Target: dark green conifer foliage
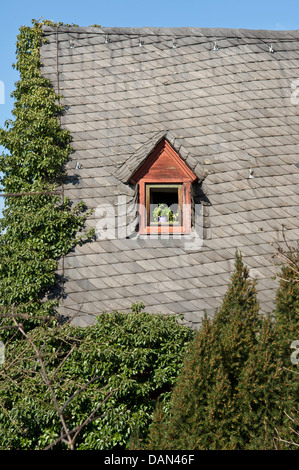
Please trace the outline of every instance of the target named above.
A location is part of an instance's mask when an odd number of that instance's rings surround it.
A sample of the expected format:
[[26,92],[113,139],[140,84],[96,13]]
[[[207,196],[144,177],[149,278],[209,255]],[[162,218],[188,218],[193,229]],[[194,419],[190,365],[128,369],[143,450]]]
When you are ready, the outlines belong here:
[[3,218],[0,222],[0,305],[9,307],[13,304],[20,310],[34,316],[53,312],[53,302],[42,302],[44,297],[54,285],[56,280],[57,260],[64,254],[68,252],[73,245],[81,240],[76,233],[83,228],[86,217],[85,206],[81,203],[74,207],[60,195],[51,192],[62,187],[65,175],[65,165],[72,151],[70,133],[61,127],[59,118],[63,113],[63,107],[49,80],[42,76],[42,66],[40,58],[40,47],[43,41],[42,25],[34,20],[32,27],[21,26],[17,41],[16,56],[17,60],[15,66],[19,73],[19,79],[12,95],[14,99],[13,118],[5,123],[5,128],[0,130],[0,144],[7,149],[0,157],[1,183],[4,193],[28,193],[22,196],[6,197]]
[[236,396],[236,405],[239,415],[239,440],[242,444],[242,449],[249,450],[265,450],[274,448],[274,437],[276,433],[275,428],[281,426],[283,419],[283,411],[286,405],[285,400],[287,392],[285,385],[285,374],[275,346],[276,336],[275,326],[270,316],[262,319],[260,332],[257,335],[257,339],[239,377],[238,392]]
[[221,309],[216,313],[214,321],[214,327],[219,338],[219,343],[224,364],[233,386],[237,383],[239,374],[252,349],[256,341],[256,334],[260,326],[259,307],[256,295],[256,283],[249,276],[248,268],[244,265],[240,254],[236,251],[235,270],[231,277],[231,281],[222,303]]
[[[248,279],[248,273],[247,268],[243,266],[241,255],[237,253],[234,272],[227,292],[220,310],[216,312],[213,322],[206,317],[191,346],[173,393],[169,415],[165,414],[164,421],[159,414],[159,423],[164,422],[164,439],[161,448],[178,449],[231,449],[238,448],[238,421],[234,398],[237,390],[239,375],[254,340],[254,331],[258,317],[258,303],[256,299],[254,283]],[[147,447],[151,449],[161,445],[161,434],[154,423],[150,433]]]
[[274,312],[276,325],[280,346],[280,351],[286,367],[291,367],[290,356],[292,352],[290,348],[292,342],[299,339],[299,250],[295,250],[288,254],[289,262],[281,267],[279,288],[276,293],[276,304]]
[[283,406],[285,412],[283,416],[283,425],[277,426],[276,443],[278,448],[289,449],[298,448],[299,422],[299,335],[299,249],[293,249],[289,253],[285,253],[287,262],[282,266],[281,271],[279,276],[280,280],[279,287],[276,293],[276,305],[274,310],[276,331],[275,350],[280,362],[282,363],[281,367],[284,373],[284,389]]
[[[207,394],[206,390],[213,390],[215,385],[215,378],[214,369],[218,367],[217,360],[217,355],[214,354],[214,348],[216,341],[211,322],[206,316],[203,321],[202,328],[197,332],[194,340],[190,346],[188,353],[184,361],[181,373],[177,382],[171,399],[170,416],[159,405],[156,411],[153,419],[153,423],[150,428],[149,440],[146,449],[190,449],[188,450],[203,448],[200,442],[204,432],[211,424],[213,427],[213,413],[217,412],[221,413],[221,405],[217,400],[217,391],[211,395]],[[209,431],[204,437],[205,441],[209,441],[211,435]],[[207,413],[208,406],[211,405],[210,413]]]
[[275,327],[271,318],[260,316],[256,293],[255,282],[249,278],[248,269],[244,265],[240,254],[236,253],[235,269],[221,307],[215,314],[214,320],[204,319],[203,324],[196,336],[185,359],[183,368],[173,391],[169,413],[159,409],[154,417],[147,443],[143,446],[148,449],[222,450],[259,449],[273,449],[275,426],[281,426],[285,399],[284,374],[274,346],[276,335]]

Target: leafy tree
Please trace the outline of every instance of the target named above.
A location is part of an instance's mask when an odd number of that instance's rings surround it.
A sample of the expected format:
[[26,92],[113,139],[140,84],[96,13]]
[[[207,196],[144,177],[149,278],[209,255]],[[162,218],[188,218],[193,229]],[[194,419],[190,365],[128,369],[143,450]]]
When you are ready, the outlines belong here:
[[0,143],[6,150],[0,157],[1,185],[6,196],[3,217],[0,221],[0,305],[8,307],[7,312],[13,303],[20,311],[33,317],[53,314],[56,302],[52,300],[43,301],[59,280],[57,274],[58,260],[76,244],[93,235],[93,230],[81,237],[76,234],[83,228],[87,214],[83,202],[73,207],[68,199],[63,197],[62,189],[65,177],[65,165],[72,151],[70,132],[61,128],[60,117],[63,113],[63,107],[49,80],[42,76],[42,66],[40,58],[40,47],[43,41],[42,25],[34,20],[32,27],[21,26],[18,37],[16,53],[17,61],[15,66],[20,77],[12,94],[15,101],[12,113],[15,119],[6,121],[5,128],[0,130]]
[[158,396],[166,406],[172,386],[181,368],[183,356],[194,334],[192,330],[179,324],[177,317],[151,314],[141,311],[141,306],[134,305],[130,314],[116,312],[100,315],[94,327],[78,328],[67,326],[43,326],[30,330],[25,341],[12,341],[7,344],[5,364],[0,372],[0,449],[40,449],[48,447],[65,448],[68,442],[60,438],[66,432],[62,429],[61,414],[68,430],[76,430],[70,434],[77,438],[73,445],[76,449],[103,449],[124,448],[133,432],[138,432],[142,437],[146,436]]
[[6,150],[0,157],[1,184],[6,195],[5,207],[0,225],[0,300],[1,338],[5,343],[5,364],[0,370],[0,448],[5,449],[34,449],[47,447],[112,448],[125,445],[134,428],[138,429],[142,436],[146,434],[157,397],[163,395],[165,402],[180,367],[183,353],[192,335],[192,331],[179,325],[174,318],[150,315],[139,311],[140,307],[136,304],[131,315],[119,314],[101,315],[95,328],[78,329],[60,324],[56,315],[56,299],[52,298],[53,290],[61,288],[61,278],[57,275],[58,260],[75,245],[93,236],[94,230],[81,234],[88,214],[83,203],[73,206],[63,195],[63,186],[66,176],[65,165],[72,151],[70,133],[61,127],[60,118],[64,111],[60,97],[56,94],[50,81],[43,77],[39,46],[44,42],[42,24],[34,20],[32,27],[21,27],[17,42],[17,61],[15,66],[20,74],[13,96],[15,100],[12,120],[7,121],[0,131],[0,143]]

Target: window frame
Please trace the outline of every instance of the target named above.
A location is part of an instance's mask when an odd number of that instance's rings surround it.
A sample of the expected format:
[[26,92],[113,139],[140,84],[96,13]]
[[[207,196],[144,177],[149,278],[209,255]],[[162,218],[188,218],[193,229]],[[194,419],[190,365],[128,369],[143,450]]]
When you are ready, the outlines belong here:
[[[144,179],[139,182],[139,233],[143,235],[147,234],[162,233],[174,233],[189,234],[191,230],[191,181],[171,181],[163,182]],[[146,189],[159,184],[160,187],[168,187],[174,185],[180,187],[179,203],[181,214],[181,225],[176,225],[168,224],[164,225],[156,224],[158,225],[148,224],[149,216],[150,204],[149,191]]]
[[[153,223],[152,223],[150,219],[151,199],[151,190],[154,189],[170,189],[177,188],[178,202],[179,209],[180,215],[179,220],[181,223],[183,219],[183,215],[182,206],[183,208],[182,199],[182,184],[178,183],[174,184],[175,183],[156,183],[152,184],[150,183],[146,183],[145,187],[146,195],[146,207],[147,211],[146,218],[146,225],[149,226],[155,226],[159,225],[159,222]],[[168,226],[172,226],[171,222]],[[176,226],[180,226],[178,225],[176,224]]]

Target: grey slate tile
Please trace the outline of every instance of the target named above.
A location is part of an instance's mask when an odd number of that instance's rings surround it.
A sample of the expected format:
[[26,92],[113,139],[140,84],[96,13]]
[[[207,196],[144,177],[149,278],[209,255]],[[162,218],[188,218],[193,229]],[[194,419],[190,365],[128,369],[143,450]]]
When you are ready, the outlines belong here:
[[[269,261],[269,243],[276,239],[283,223],[287,224],[289,241],[298,239],[298,171],[294,164],[298,162],[298,139],[299,119],[297,109],[290,101],[290,84],[297,73],[299,61],[295,43],[298,39],[298,31],[274,31],[195,28],[87,28],[60,26],[58,30],[58,64],[60,88],[65,96],[63,101],[68,107],[61,123],[72,132],[74,152],[68,165],[69,177],[78,175],[78,184],[67,183],[65,191],[74,201],[85,200],[89,207],[95,208],[104,202],[115,204],[118,195],[132,196],[132,190],[126,183],[134,171],[155,146],[158,138],[166,134],[181,156],[204,182],[201,187],[210,201],[205,206],[204,219],[209,235],[199,253],[188,254],[183,242],[166,245],[159,240],[114,240],[98,241],[78,247],[65,258],[66,289],[69,305],[74,305],[82,298],[87,323],[100,311],[121,307],[129,309],[134,298],[145,299],[149,310],[155,311],[162,306],[163,312],[185,313],[185,320],[196,327],[201,323],[203,304],[211,316],[224,292],[233,268],[234,251],[237,247],[243,252],[252,274],[260,279],[261,306],[264,311],[271,308],[274,291],[269,281],[275,269]],[[56,85],[56,29],[45,25],[44,30],[49,42],[41,48],[41,57],[44,64],[42,71]],[[169,298],[159,305],[164,291],[168,297],[175,291],[176,303]],[[274,41],[276,53],[269,55],[267,43]],[[94,213],[87,222],[88,227],[96,224],[98,216]],[[248,170],[253,164],[255,177],[248,180]],[[211,50],[216,37],[219,44],[219,52]],[[83,164],[79,173],[74,169],[77,159]],[[146,43],[142,49],[138,44],[140,34]],[[172,49],[172,37],[176,38],[178,48]],[[106,33],[112,42],[105,45]],[[74,42],[75,48],[70,50],[70,40]],[[210,165],[203,164],[206,159],[212,161]]]

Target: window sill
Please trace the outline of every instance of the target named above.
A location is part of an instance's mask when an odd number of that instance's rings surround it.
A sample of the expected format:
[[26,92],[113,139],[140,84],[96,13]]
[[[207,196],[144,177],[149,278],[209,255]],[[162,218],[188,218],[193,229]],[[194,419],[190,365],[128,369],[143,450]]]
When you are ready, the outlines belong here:
[[188,234],[192,231],[190,230],[192,229],[183,227],[184,226],[171,225],[167,223],[158,224],[149,226],[148,226],[144,228],[140,229],[139,233],[142,235],[157,234],[161,233],[165,234],[170,233],[168,234],[177,233],[184,234]]

